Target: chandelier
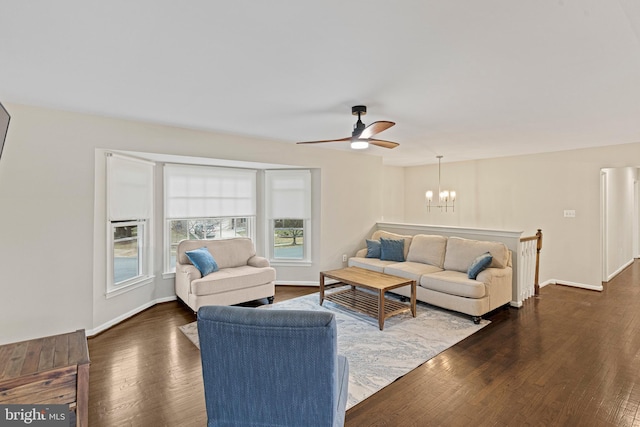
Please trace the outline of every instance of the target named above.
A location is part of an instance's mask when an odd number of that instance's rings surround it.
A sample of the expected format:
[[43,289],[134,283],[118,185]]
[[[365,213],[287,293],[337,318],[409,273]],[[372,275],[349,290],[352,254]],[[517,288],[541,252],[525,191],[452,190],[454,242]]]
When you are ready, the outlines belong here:
[[[438,189],[439,199],[438,204],[433,206],[447,212],[449,211],[454,212],[454,209],[456,197],[456,191],[442,190],[441,187],[441,163],[442,155],[437,155],[438,161]],[[433,191],[429,190],[425,192],[427,211],[430,212],[431,210],[433,198]]]

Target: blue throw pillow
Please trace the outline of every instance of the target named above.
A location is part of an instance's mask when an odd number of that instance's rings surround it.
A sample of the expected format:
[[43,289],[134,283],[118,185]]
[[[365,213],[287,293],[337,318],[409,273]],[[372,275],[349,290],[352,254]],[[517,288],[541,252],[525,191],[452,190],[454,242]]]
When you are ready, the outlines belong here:
[[186,251],[185,253],[191,262],[201,273],[203,277],[211,273],[220,270],[215,260],[206,247],[203,247],[198,249],[190,251]]
[[488,251],[475,259],[470,266],[468,270],[468,278],[475,280],[478,274],[485,269],[491,264],[492,260],[492,256]]
[[380,238],[381,248],[381,254],[380,259],[389,261],[404,262],[404,239],[394,240],[396,239],[392,239]]
[[367,249],[367,253],[365,257],[368,258],[378,258],[378,260],[381,256],[381,245],[380,241],[374,240],[370,240],[366,239]]

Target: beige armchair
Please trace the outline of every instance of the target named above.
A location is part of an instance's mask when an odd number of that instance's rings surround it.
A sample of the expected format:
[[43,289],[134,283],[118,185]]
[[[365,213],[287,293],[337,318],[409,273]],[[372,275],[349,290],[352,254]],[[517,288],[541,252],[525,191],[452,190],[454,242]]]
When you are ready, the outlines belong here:
[[[212,305],[231,305],[263,298],[267,298],[271,304],[275,293],[275,283],[276,273],[266,258],[256,256],[255,248],[252,241],[246,237],[220,240],[184,240],[180,242],[177,249],[175,283],[176,295],[196,313],[201,306]],[[208,274],[203,277],[201,272],[193,263],[186,252],[199,249],[205,247],[217,264],[217,270]]]

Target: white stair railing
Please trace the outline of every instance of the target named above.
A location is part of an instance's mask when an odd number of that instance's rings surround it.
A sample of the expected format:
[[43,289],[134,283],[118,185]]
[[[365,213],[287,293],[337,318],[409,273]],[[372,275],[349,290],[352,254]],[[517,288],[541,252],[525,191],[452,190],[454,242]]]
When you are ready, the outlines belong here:
[[520,251],[518,255],[518,284],[519,300],[523,301],[534,295],[539,295],[539,271],[540,253],[542,246],[542,232],[539,228],[535,236],[523,237],[520,240]]

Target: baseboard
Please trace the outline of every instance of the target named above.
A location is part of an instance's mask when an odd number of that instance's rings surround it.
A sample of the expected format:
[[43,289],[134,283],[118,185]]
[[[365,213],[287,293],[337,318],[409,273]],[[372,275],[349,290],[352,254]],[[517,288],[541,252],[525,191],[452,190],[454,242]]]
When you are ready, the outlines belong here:
[[556,282],[552,280],[548,280],[544,282],[540,284],[539,283],[539,288],[542,288],[548,285],[556,284],[554,283]]
[[619,274],[625,269],[631,265],[634,261],[634,259],[632,259],[626,263],[619,268],[614,272],[607,277],[607,282],[611,281],[614,278]]
[[142,305],[97,327],[86,331],[86,335],[89,337],[93,336],[108,329],[125,320],[157,304],[165,302],[173,301],[177,299],[176,295],[172,296],[156,299]]
[[548,281],[552,283],[558,285],[573,287],[596,291],[603,291],[604,289],[602,285],[591,285],[567,281],[553,279]]
[[320,284],[316,281],[275,281],[275,284],[279,286],[315,286],[316,288]]
[[[590,285],[586,285],[583,283],[569,282],[551,279],[543,282],[538,285],[541,289],[549,285],[558,285],[571,286],[577,288],[587,289],[591,291],[600,291],[605,290],[601,285],[599,289],[597,286]],[[520,308],[524,305],[524,301],[510,301],[509,304],[511,307]]]

